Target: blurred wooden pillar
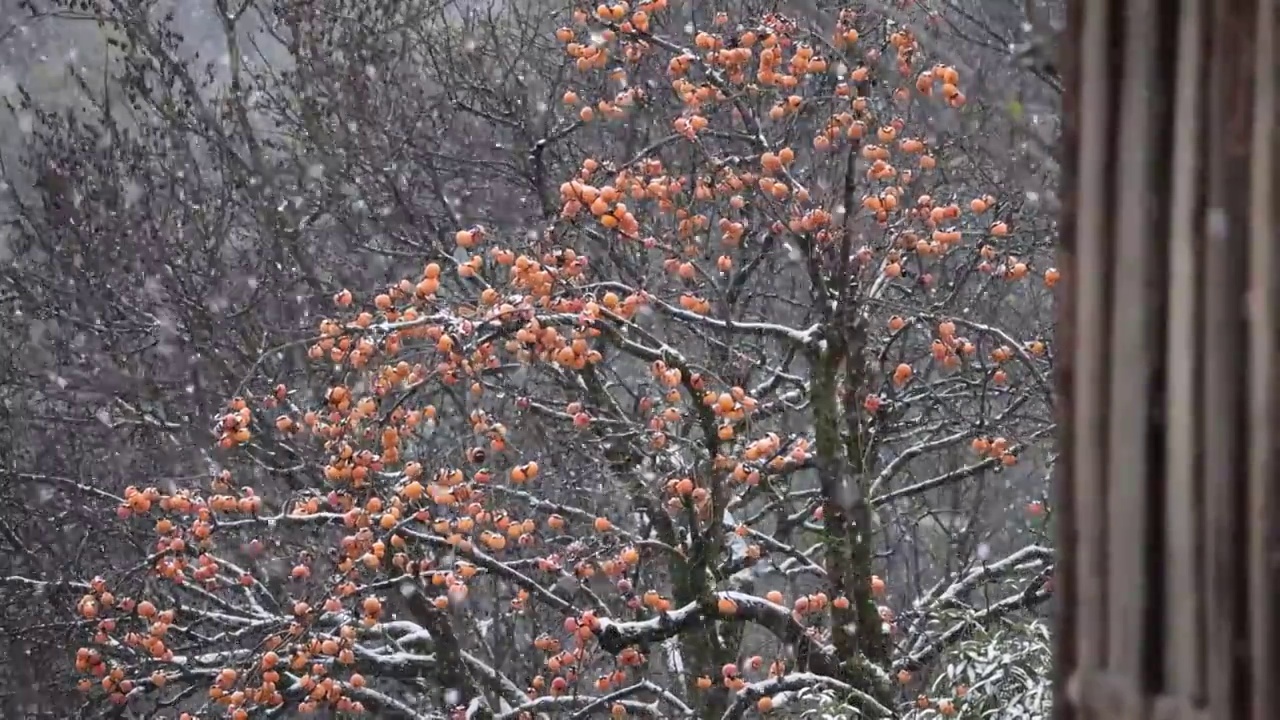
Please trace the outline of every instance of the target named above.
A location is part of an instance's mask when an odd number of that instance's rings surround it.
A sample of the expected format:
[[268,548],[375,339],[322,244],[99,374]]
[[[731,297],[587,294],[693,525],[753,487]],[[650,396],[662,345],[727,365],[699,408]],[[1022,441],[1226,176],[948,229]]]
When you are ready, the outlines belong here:
[[1280,321],[1280,251],[1275,217],[1280,198],[1277,182],[1277,0],[1073,0],[1061,63],[1066,81],[1061,242],[1059,409],[1063,445],[1057,485],[1060,531],[1057,587],[1064,603],[1059,633],[1056,720],[1135,719],[1264,720],[1280,716],[1272,691],[1280,686]]

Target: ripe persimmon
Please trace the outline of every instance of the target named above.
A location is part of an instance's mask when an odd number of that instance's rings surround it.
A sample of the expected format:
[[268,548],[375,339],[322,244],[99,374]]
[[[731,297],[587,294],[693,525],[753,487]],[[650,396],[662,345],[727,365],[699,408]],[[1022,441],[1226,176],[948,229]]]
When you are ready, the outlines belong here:
[[870,581],[870,585],[872,593],[875,597],[880,597],[884,595],[886,589],[886,585],[883,579],[877,575],[873,575]]
[[895,367],[892,378],[895,384],[899,386],[905,385],[908,380],[913,376],[913,370],[909,364],[901,363]]

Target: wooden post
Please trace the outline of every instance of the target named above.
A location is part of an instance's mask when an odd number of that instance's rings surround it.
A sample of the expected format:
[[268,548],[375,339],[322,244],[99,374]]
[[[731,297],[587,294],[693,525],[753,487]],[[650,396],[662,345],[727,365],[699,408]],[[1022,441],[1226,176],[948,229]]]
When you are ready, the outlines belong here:
[[1071,4],[1064,54],[1064,204],[1058,374],[1063,461],[1056,476],[1060,523],[1058,584],[1064,605],[1058,636],[1057,720],[1168,718],[1227,720],[1276,718],[1274,694],[1280,675],[1280,392],[1280,250],[1276,233],[1277,103],[1276,0],[1077,0]]

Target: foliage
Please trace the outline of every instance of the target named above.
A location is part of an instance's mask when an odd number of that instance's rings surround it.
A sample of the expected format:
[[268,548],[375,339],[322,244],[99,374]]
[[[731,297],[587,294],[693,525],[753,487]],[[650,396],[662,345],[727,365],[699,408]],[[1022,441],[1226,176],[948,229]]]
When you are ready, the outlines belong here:
[[1052,651],[1048,627],[1038,620],[980,631],[975,637],[960,644],[950,653],[945,666],[945,672],[936,679],[931,689],[936,697],[963,686],[965,693],[957,717],[988,718],[1021,718],[1033,720],[1050,717],[1051,706],[1050,681],[1052,674]]
[[[1023,720],[1044,720],[1050,717],[1052,706],[1050,683],[1052,672],[1052,651],[1048,627],[1037,619],[1023,623],[1002,623],[994,628],[980,628],[969,638],[948,649],[939,660],[939,671],[926,690],[911,701],[902,717],[908,720],[936,720],[943,717],[970,718],[1019,718]],[[818,689],[808,691],[817,694],[816,706],[803,711],[800,717],[826,720],[859,716],[857,708],[844,703],[839,693],[830,690]]]

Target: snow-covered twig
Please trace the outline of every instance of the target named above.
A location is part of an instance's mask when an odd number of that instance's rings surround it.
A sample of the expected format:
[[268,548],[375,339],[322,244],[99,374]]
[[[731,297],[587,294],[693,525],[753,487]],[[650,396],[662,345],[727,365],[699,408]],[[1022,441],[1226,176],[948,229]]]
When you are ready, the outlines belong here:
[[896,659],[893,664],[895,670],[916,670],[932,661],[948,647],[963,638],[976,629],[1016,611],[1031,608],[1051,598],[1051,592],[1045,588],[1044,581],[1048,574],[1042,573],[1040,577],[1020,593],[1006,597],[959,621],[940,634],[923,636],[916,641],[911,652]]
[[361,702],[367,709],[375,711],[376,717],[400,717],[409,720],[443,720],[444,716],[438,713],[425,714],[419,712],[404,702],[391,696],[373,689],[366,686],[358,687],[353,686],[348,683],[343,683],[342,688],[345,693],[352,698]]
[[1037,545],[1032,545],[1020,549],[997,561],[983,564],[970,570],[962,577],[953,581],[940,583],[915,601],[913,610],[918,616],[917,626],[923,624],[930,615],[957,607],[962,601],[963,596],[980,585],[1006,576],[1011,572],[1029,565],[1041,569],[1053,562],[1054,556],[1052,549]]
[[527,575],[473,547],[465,549],[449,542],[448,538],[402,527],[398,530],[405,535],[442,549],[451,549],[466,557],[480,567],[513,582],[547,605],[561,612],[576,614],[577,610],[571,603],[558,596]]
[[576,694],[555,696],[547,695],[526,702],[518,707],[495,716],[497,720],[514,720],[520,717],[522,713],[551,712],[558,716],[571,711],[578,710],[573,717],[579,717],[581,713],[589,708],[594,711],[602,708],[606,709],[614,703],[621,705],[630,713],[652,718],[668,717],[660,712],[656,703],[646,703],[630,700],[606,700],[608,696],[602,697]]
[[[750,539],[769,551],[783,555],[805,570],[821,577],[825,577],[827,571],[794,546],[782,542],[770,535],[755,530],[747,526],[746,537]],[[737,532],[737,526],[725,523],[725,528],[731,532]]]
[[39,580],[22,576],[13,575],[9,576],[0,576],[0,584],[23,585],[37,591],[46,591],[61,588],[65,588],[86,591],[90,590],[90,584],[81,582],[68,582]]
[[949,446],[962,441],[974,433],[968,429],[933,440],[919,443],[903,451],[887,464],[871,483],[869,495],[873,496],[877,495],[882,487],[902,469],[915,458],[923,454]]
[[872,497],[869,502],[872,507],[880,507],[891,502],[907,497],[911,497],[976,475],[983,471],[993,469],[1000,464],[1000,457],[990,458],[958,468],[949,472],[943,473],[904,487]]
[[842,694],[847,704],[858,709],[864,718],[891,718],[895,714],[869,694],[850,685],[828,676],[811,673],[792,673],[784,676],[748,684],[738,692],[733,702],[721,717],[721,720],[735,720],[742,717],[754,703],[764,696],[772,697],[780,694],[818,687],[830,688]]
[[[706,618],[713,616],[724,622],[738,621],[754,623],[768,630],[778,639],[795,647],[797,659],[812,671],[832,677],[842,677],[842,667],[832,648],[819,642],[806,632],[806,628],[794,619],[789,609],[763,598],[745,593],[725,591],[714,593],[707,603],[694,602],[643,621],[619,622],[601,619],[597,627],[597,639],[603,649],[615,654],[630,646],[641,644],[654,644],[677,635]],[[721,614],[717,607],[721,600],[730,601],[735,609],[732,614]]]
[[[658,298],[650,296],[647,302],[659,312],[692,325],[702,325],[722,331],[733,331],[770,337],[799,345],[805,348],[812,346],[820,335],[820,326],[816,324],[802,330],[774,323],[739,321],[732,322],[692,312],[669,304]],[[621,283],[605,282],[593,284],[595,287],[608,288],[630,294],[635,290]]]
[[43,474],[27,473],[17,473],[13,476],[20,480],[52,485],[59,485],[74,489],[85,494],[99,497],[118,505],[125,502],[123,498],[94,486],[66,477]]
[[520,704],[527,699],[524,690],[513,681],[495,668],[469,652],[461,651],[460,655],[462,660],[473,674],[481,677],[491,686],[501,690],[502,697],[513,705]]
[[[589,524],[595,521],[596,515],[580,508],[569,505],[540,498],[531,493],[500,485],[493,485],[491,491],[520,499],[535,509],[556,513],[571,518],[575,518]],[[653,539],[642,538],[621,528],[614,527],[610,532],[614,535],[623,540],[639,547],[643,546],[652,547],[678,557],[679,553],[674,547]]]

